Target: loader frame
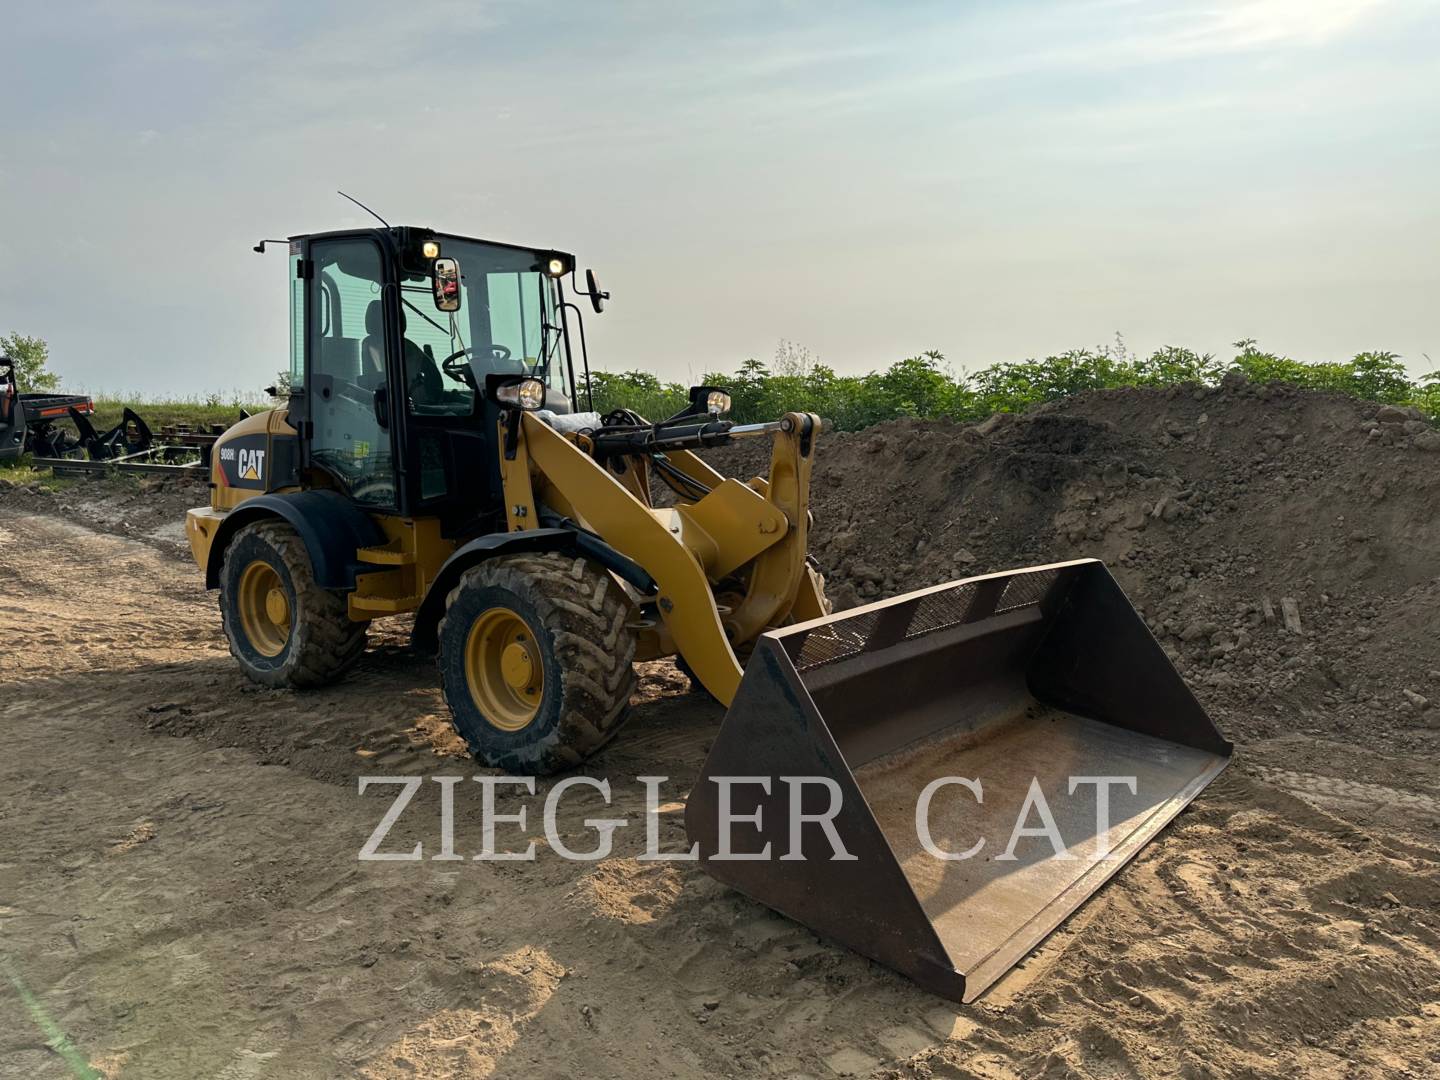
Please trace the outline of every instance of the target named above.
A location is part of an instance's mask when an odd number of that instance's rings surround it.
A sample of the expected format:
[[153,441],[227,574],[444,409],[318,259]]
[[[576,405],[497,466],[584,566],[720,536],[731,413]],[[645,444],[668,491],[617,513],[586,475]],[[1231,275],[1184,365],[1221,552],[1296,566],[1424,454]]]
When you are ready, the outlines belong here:
[[[682,653],[702,686],[728,705],[743,674],[734,648],[753,640],[767,627],[824,615],[823,581],[806,560],[809,518],[808,486],[819,422],[812,414],[789,414],[775,424],[770,474],[745,484],[720,475],[687,449],[669,449],[666,459],[712,489],[702,499],[663,510],[650,506],[647,493],[623,482],[639,474],[644,462],[633,454],[600,463],[582,444],[582,437],[566,437],[533,414],[504,409],[496,419],[495,445],[503,446],[513,425],[513,447],[497,461],[509,531],[484,533],[458,543],[444,536],[439,519],[370,513],[333,489],[298,489],[256,494],[228,509],[198,508],[187,514],[187,535],[208,587],[216,588],[227,544],[247,524],[276,517],[289,523],[304,541],[319,585],[348,594],[352,619],[361,620],[410,611],[418,613],[411,640],[420,651],[433,652],[446,596],[467,569],[491,558],[524,552],[559,551],[584,554],[623,581],[636,608],[640,659]],[[744,590],[723,617],[715,602],[714,583],[745,570]],[[719,424],[709,438],[727,437]]]

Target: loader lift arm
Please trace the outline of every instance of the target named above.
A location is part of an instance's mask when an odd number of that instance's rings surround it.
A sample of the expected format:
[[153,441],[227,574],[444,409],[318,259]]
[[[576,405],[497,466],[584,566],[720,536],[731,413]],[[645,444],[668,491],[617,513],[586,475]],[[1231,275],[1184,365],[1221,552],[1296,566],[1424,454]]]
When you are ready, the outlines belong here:
[[[725,705],[733,699],[743,673],[734,646],[750,641],[767,626],[777,625],[799,605],[798,618],[820,613],[819,583],[805,562],[808,540],[808,485],[818,420],[813,414],[792,413],[770,424],[734,425],[718,420],[602,429],[588,436],[592,453],[530,413],[521,413],[516,455],[502,460],[502,478],[512,530],[521,531],[540,519],[539,502],[597,534],[653,577],[659,589],[654,601],[667,651],[680,653],[703,686]],[[650,507],[605,464],[663,451],[682,462],[675,467],[711,488],[701,499],[662,511]],[[750,485],[718,476],[689,452],[694,447],[719,445],[735,437],[775,435],[769,479]],[[713,585],[739,571],[745,574],[748,586],[740,603],[727,612],[717,602]],[[508,435],[509,418],[502,418],[500,436]]]

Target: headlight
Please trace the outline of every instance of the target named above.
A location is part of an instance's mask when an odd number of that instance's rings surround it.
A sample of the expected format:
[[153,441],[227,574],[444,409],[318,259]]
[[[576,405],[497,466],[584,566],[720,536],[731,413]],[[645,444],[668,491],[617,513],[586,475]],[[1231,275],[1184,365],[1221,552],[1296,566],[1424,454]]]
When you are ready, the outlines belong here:
[[440,252],[440,245],[434,241],[425,241],[422,247],[422,253],[424,258],[433,260],[439,256]]
[[495,399],[499,402],[532,411],[542,408],[545,402],[545,384],[541,379],[531,377],[499,387],[495,392]]
[[728,414],[732,406],[732,400],[730,395],[722,391],[709,391],[706,400],[707,414],[716,417]]

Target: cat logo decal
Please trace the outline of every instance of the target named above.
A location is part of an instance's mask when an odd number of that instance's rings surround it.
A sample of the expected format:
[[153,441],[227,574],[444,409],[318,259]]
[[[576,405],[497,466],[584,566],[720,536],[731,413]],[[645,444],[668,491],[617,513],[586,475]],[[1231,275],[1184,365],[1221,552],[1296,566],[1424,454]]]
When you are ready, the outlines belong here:
[[264,460],[266,451],[258,449],[239,449],[237,456],[237,466],[239,475],[242,480],[263,481]]

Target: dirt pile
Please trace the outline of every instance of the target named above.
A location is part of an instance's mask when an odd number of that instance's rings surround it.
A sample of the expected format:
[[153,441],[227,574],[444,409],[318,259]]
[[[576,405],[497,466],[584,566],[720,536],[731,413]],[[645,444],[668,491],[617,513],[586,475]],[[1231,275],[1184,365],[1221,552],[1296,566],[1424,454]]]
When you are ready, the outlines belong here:
[[[1250,740],[1296,732],[1384,731],[1386,738],[1434,752],[1440,717],[1440,515],[1440,435],[1410,412],[1339,396],[1233,381],[1220,388],[1109,391],[1079,395],[1018,416],[998,415],[978,425],[904,421],[822,438],[813,481],[814,545],[837,609],[955,578],[1024,565],[1092,556],[1105,560],[1205,703],[1221,716],[1231,737]],[[764,471],[767,450],[750,443],[708,453],[712,465],[739,476]]]
[[6,514],[43,513],[60,516],[92,529],[139,540],[171,554],[189,557],[184,521],[186,511],[192,507],[208,505],[210,497],[207,482],[201,479],[126,474],[82,479],[55,490],[48,490],[38,483],[15,484],[0,473],[0,511]]

